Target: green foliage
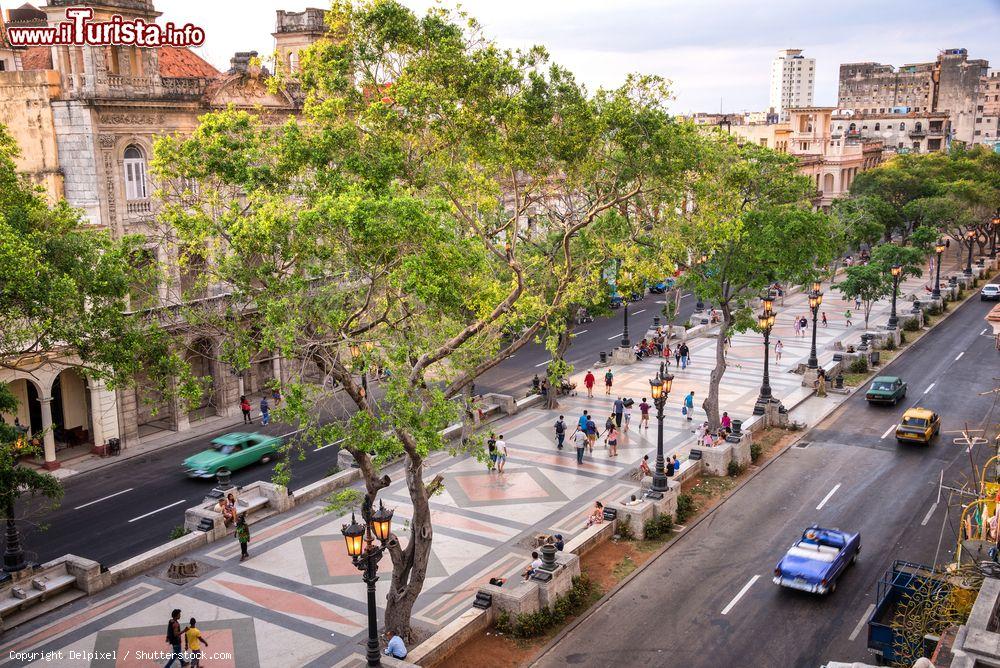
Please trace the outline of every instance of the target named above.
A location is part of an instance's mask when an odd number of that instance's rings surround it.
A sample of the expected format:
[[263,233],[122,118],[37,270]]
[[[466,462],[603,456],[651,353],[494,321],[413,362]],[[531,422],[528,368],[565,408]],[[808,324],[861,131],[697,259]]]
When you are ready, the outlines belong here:
[[677,523],[683,524],[685,522],[692,516],[697,509],[693,498],[690,494],[682,493],[678,495],[677,504],[676,519]]
[[630,541],[635,539],[635,534],[631,524],[631,518],[626,516],[620,516],[617,522],[616,528],[617,534],[622,540]]
[[865,356],[861,356],[854,359],[849,366],[850,373],[863,374],[868,372],[868,361]]
[[751,462],[756,463],[758,459],[759,459],[763,452],[763,446],[759,443],[755,442],[751,443],[750,450]]
[[187,529],[183,525],[179,525],[172,528],[169,534],[168,540],[175,540],[191,533],[191,530]]
[[644,525],[644,535],[646,540],[656,540],[670,535],[673,528],[673,517],[669,514],[658,514],[646,521]]
[[897,346],[895,340],[889,337],[885,342],[884,349],[888,351],[893,351],[897,349]]
[[844,298],[850,300],[860,296],[862,304],[865,325],[867,329],[869,321],[872,305],[879,300],[891,294],[892,288],[892,283],[888,273],[876,262],[863,265],[856,265],[845,268],[845,278],[836,285]]
[[919,323],[917,318],[912,318],[905,321],[903,328],[904,331],[914,332],[919,331],[920,327]]
[[741,465],[734,460],[730,460],[730,461],[727,467],[727,474],[731,477],[735,478],[742,474],[745,469],[745,466]]
[[331,513],[337,515],[344,513],[347,509],[360,506],[363,500],[364,495],[360,490],[349,488],[330,494],[325,500],[325,504],[323,510],[324,513]]
[[506,635],[522,639],[538,637],[545,634],[549,630],[564,623],[571,617],[585,610],[592,602],[597,590],[596,585],[586,576],[574,577],[572,587],[563,595],[557,598],[551,607],[545,607],[534,613],[519,614],[513,617],[505,611],[498,614],[495,625],[497,631]]

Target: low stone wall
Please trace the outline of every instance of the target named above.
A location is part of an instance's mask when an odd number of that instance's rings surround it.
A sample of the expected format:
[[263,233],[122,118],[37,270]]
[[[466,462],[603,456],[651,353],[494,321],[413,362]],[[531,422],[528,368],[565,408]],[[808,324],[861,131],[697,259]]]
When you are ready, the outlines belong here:
[[102,574],[102,589],[125,579],[138,575],[152,568],[166,563],[190,551],[207,545],[210,541],[206,532],[195,531],[157,547],[111,567],[107,572]]
[[294,506],[298,506],[329,494],[335,491],[349,486],[362,479],[360,469],[350,468],[341,471],[331,476],[302,487],[291,492],[291,501]]
[[487,629],[493,624],[495,615],[495,608],[491,607],[486,609],[472,608],[439,630],[407,654],[406,660],[411,663],[426,667],[435,666],[449,657],[468,640]]

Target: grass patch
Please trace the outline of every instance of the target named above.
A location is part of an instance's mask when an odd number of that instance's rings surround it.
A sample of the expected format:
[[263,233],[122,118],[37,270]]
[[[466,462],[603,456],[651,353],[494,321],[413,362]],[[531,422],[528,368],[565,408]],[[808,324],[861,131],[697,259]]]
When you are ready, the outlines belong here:
[[626,555],[621,561],[616,564],[612,570],[612,575],[619,580],[623,579],[636,570],[637,565],[630,556]]
[[855,387],[863,383],[870,375],[869,373],[844,373],[844,383],[848,386]]

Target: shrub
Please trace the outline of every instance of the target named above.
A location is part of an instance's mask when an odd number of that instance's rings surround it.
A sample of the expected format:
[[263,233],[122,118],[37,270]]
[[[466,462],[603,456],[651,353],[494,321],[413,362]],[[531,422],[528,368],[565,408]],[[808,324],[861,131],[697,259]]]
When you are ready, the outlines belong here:
[[692,321],[688,318],[683,324],[684,329],[689,329],[693,327]]
[[673,524],[673,519],[671,515],[667,514],[661,514],[655,516],[647,521],[644,525],[645,540],[656,540],[662,537],[667,536],[672,532]]
[[169,536],[169,540],[174,540],[184,536],[192,532],[188,529],[187,529],[182,525],[178,525],[171,529]]
[[743,471],[745,468],[734,460],[730,460],[730,461],[727,467],[727,472],[730,477],[738,477]]
[[902,344],[906,342],[906,337],[904,332],[900,331],[899,333],[900,337],[900,344]]
[[688,494],[679,494],[677,501],[676,521],[679,523],[684,523],[695,512],[696,508],[693,498]]
[[554,626],[562,624],[571,616],[580,612],[590,604],[595,588],[594,583],[586,576],[574,577],[572,587],[563,595],[557,598],[551,607],[545,607],[533,613],[518,614],[513,618],[507,611],[502,611],[498,614],[495,624],[495,629],[500,632],[518,638],[531,638],[540,636]]
[[868,370],[868,362],[866,357],[862,356],[854,359],[851,363],[849,368],[850,372],[855,373],[866,373]]
[[631,517],[620,516],[618,520],[617,529],[617,534],[621,539],[630,541],[635,539],[635,535],[631,525]]
[[892,351],[897,349],[897,346],[893,338],[887,339],[885,344],[884,349],[888,351]]
[[915,332],[919,330],[919,323],[917,318],[913,318],[907,320],[904,324],[903,331]]
[[750,451],[751,461],[755,464],[760,457],[763,449],[761,444],[757,443],[752,443],[750,447]]

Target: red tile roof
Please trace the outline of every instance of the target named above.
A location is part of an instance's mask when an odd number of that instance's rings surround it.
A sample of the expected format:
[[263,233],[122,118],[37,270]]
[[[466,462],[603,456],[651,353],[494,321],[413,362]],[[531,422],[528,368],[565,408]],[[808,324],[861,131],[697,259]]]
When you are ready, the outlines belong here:
[[27,48],[21,55],[22,65],[23,70],[40,70],[53,69],[50,47],[44,46],[35,46]]
[[165,77],[176,77],[193,78],[197,77],[214,78],[220,74],[213,66],[189,49],[166,46],[160,48],[159,55],[160,74]]

